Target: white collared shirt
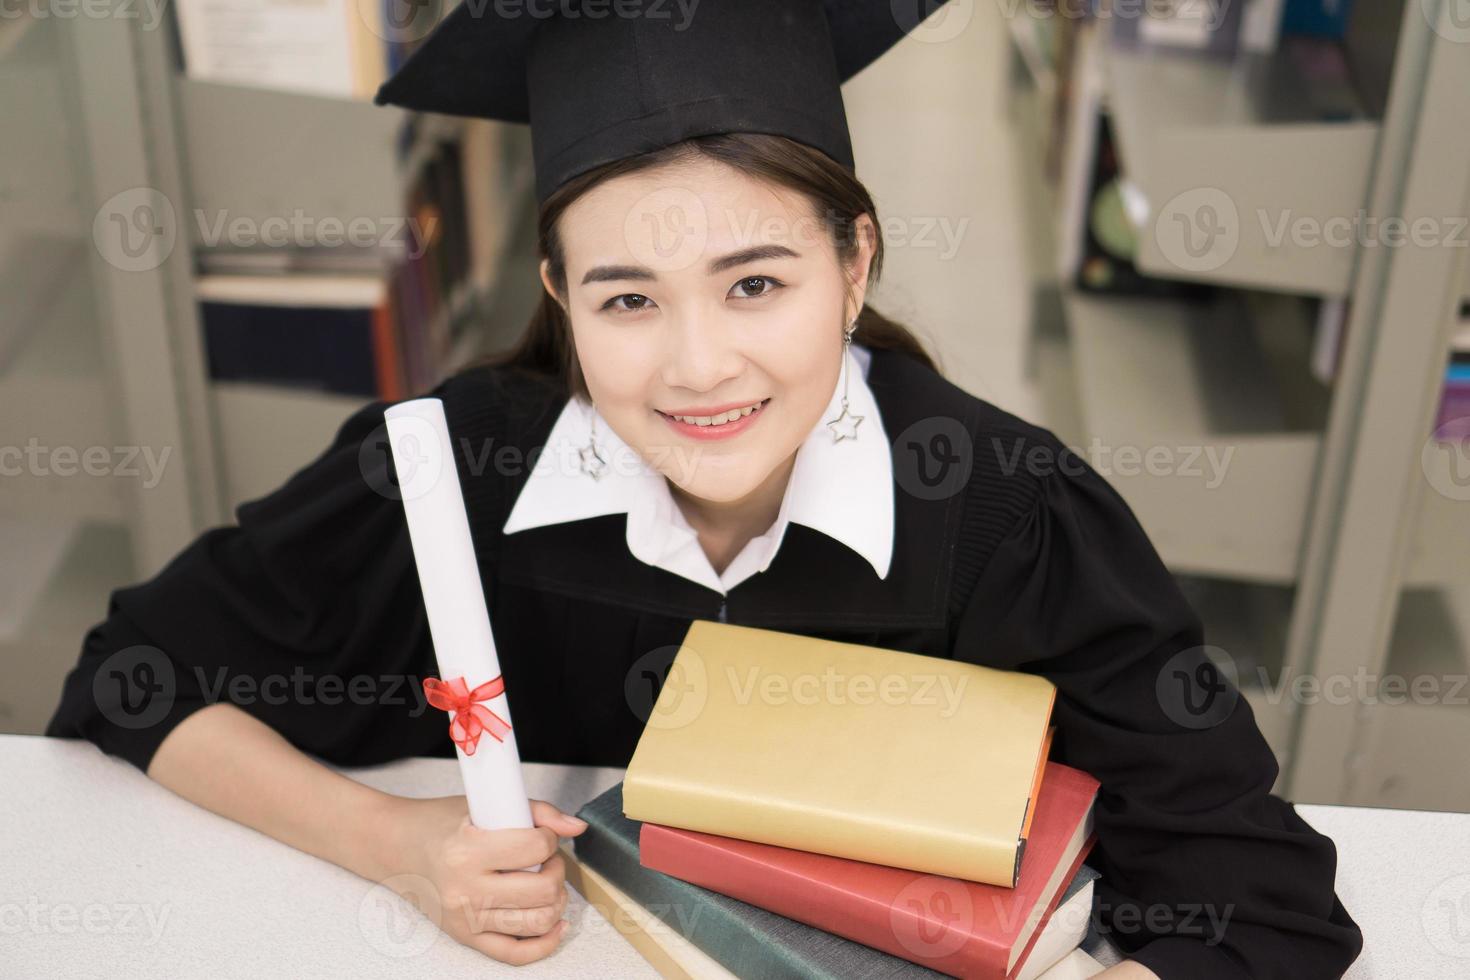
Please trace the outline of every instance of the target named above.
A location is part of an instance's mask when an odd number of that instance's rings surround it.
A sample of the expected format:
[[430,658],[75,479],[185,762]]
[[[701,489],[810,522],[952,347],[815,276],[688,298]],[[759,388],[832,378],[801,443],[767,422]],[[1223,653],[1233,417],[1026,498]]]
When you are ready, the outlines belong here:
[[[822,417],[799,448],[776,521],[765,533],[751,539],[721,574],[716,572],[669,489],[667,479],[618,437],[597,411],[575,398],[569,399],[549,434],[546,446],[508,516],[503,533],[617,513],[626,513],[626,544],[635,558],[725,594],[743,580],[770,567],[791,521],[826,534],[862,556],[881,580],[889,572],[894,542],[894,495],[890,444],[866,377],[872,353],[854,342],[847,361],[849,414],[864,417],[853,438],[836,441],[826,422],[841,413],[842,371]],[[608,464],[600,480],[581,471],[579,450],[588,444],[595,415],[598,450]]]

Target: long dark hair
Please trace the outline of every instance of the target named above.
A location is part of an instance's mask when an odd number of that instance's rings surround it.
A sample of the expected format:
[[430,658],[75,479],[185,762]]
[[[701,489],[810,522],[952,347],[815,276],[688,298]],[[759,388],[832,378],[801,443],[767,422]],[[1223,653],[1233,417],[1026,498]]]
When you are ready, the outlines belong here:
[[[805,195],[829,233],[844,267],[853,260],[857,250],[855,223],[864,212],[871,216],[875,230],[881,228],[871,196],[854,175],[820,151],[781,136],[741,132],[695,137],[642,155],[621,159],[586,172],[557,189],[540,208],[538,223],[538,254],[549,261],[549,274],[559,295],[566,296],[566,276],[564,252],[557,227],[560,216],[572,202],[603,180],[672,163],[696,154],[720,161],[748,175],[770,181]],[[518,342],[510,348],[488,355],[471,366],[511,366],[560,381],[575,397],[589,398],[572,339],[570,324],[561,304],[542,288],[538,305]],[[860,313],[854,341],[871,348],[907,352],[937,372],[939,368],[916,336],[908,328],[887,318],[866,303]],[[870,286],[878,281],[884,254],[881,232],[876,238],[868,276]]]

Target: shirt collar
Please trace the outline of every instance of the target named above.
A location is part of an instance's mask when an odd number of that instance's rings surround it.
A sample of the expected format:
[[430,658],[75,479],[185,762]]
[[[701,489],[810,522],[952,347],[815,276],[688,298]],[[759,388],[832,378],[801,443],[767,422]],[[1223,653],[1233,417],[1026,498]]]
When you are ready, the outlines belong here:
[[[769,530],[751,542],[721,576],[716,574],[669,490],[667,481],[617,435],[595,409],[576,398],[568,399],[502,529],[505,533],[619,513],[627,514],[626,539],[630,553],[647,564],[663,567],[722,592],[771,564],[792,521],[821,532],[863,556],[880,579],[886,578],[893,557],[894,508],[891,448],[874,395],[865,380],[872,352],[855,343],[847,356],[848,414],[864,417],[855,438],[835,442],[826,422],[842,412],[842,371],[819,422],[799,448],[777,519]],[[598,481],[581,472],[579,450],[589,442],[593,417],[597,418],[598,448],[608,467]]]

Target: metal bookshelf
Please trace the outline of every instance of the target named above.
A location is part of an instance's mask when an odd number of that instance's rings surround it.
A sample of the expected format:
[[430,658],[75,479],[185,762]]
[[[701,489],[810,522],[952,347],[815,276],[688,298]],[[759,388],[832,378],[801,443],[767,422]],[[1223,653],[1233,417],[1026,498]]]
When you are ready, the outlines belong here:
[[[1447,778],[1470,748],[1470,712],[1451,690],[1470,670],[1470,497],[1455,457],[1427,443],[1470,282],[1469,249],[1407,243],[1394,248],[1272,246],[1261,233],[1260,213],[1317,219],[1356,215],[1451,220],[1470,207],[1470,47],[1457,42],[1447,6],[1405,4],[1387,108],[1380,118],[1313,122],[1275,57],[1245,56],[1232,62],[1112,47],[1100,33],[1089,37],[1124,173],[1137,190],[1128,210],[1139,240],[1138,268],[1149,275],[1230,287],[1215,304],[1081,293],[1056,281],[1056,254],[1064,252],[1070,193],[1040,180],[1046,109],[1057,84],[1028,41],[1012,52],[1011,101],[1035,231],[1032,252],[1040,294],[1054,294],[1036,327],[1039,375],[1059,433],[1075,445],[1202,446],[1235,453],[1226,478],[1209,491],[1177,474],[1111,476],[1206,621],[1206,641],[1227,649],[1258,720],[1284,768],[1276,790],[1296,801],[1470,809],[1470,783]],[[1165,254],[1155,229],[1176,197],[1202,188],[1218,190],[1236,207],[1238,234],[1227,259],[1193,265]],[[1325,386],[1308,370],[1311,297],[1343,297],[1350,312],[1335,377]],[[1386,704],[1380,687],[1345,699],[1291,686],[1296,678],[1355,685],[1359,676],[1427,679],[1439,684],[1439,700]],[[1090,83],[1073,76],[1073,97]]]
[[[1105,90],[1127,175],[1142,190],[1138,267],[1151,275],[1273,290],[1335,296],[1347,295],[1352,281],[1353,248],[1312,245],[1288,230],[1298,220],[1320,225],[1336,217],[1353,215],[1364,202],[1380,126],[1355,106],[1344,110],[1359,118],[1326,122],[1310,121],[1316,114],[1301,80],[1293,76],[1281,55],[1245,55],[1230,61],[1200,59],[1187,54],[1147,53],[1108,47],[1104,61]],[[1224,236],[1235,228],[1228,255],[1192,257],[1172,254],[1160,243],[1170,241],[1160,226],[1194,217],[1180,211],[1228,201],[1235,214],[1219,214]]]
[[[135,448],[169,453],[156,483],[94,476],[64,479],[48,471],[5,475],[0,502],[0,538],[7,546],[0,581],[40,576],[19,598],[0,598],[0,667],[17,680],[17,691],[49,692],[45,698],[0,697],[0,731],[39,732],[87,629],[104,617],[110,590],[152,575],[206,528],[231,522],[236,504],[271,491],[323,450],[340,424],[364,399],[262,385],[215,383],[209,379],[195,292],[196,259],[217,216],[256,223],[298,209],[312,218],[401,215],[415,150],[399,153],[405,113],[356,101],[200,81],[180,74],[170,21],[154,31],[127,17],[46,17],[23,13],[0,21],[0,111],[7,137],[0,140],[0,446]],[[440,315],[456,327],[441,376],[458,370],[502,337],[477,328],[492,314],[514,331],[520,308],[499,295],[504,282],[494,273],[457,292]],[[533,205],[528,137],[506,127],[497,164],[492,252],[524,247]],[[112,241],[112,220],[156,233],[164,217],[151,207],[160,199],[170,206],[169,234],[143,239],[166,244],[139,260]],[[458,122],[433,118],[417,133],[420,143],[457,138]]]

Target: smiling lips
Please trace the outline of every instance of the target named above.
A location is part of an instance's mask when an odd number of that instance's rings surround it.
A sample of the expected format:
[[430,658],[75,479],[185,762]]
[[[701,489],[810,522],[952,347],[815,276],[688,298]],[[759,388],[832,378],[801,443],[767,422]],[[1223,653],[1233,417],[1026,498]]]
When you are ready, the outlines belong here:
[[769,399],[758,402],[730,408],[708,415],[659,413],[669,424],[682,434],[698,439],[719,439],[733,436],[746,429],[760,416]]

